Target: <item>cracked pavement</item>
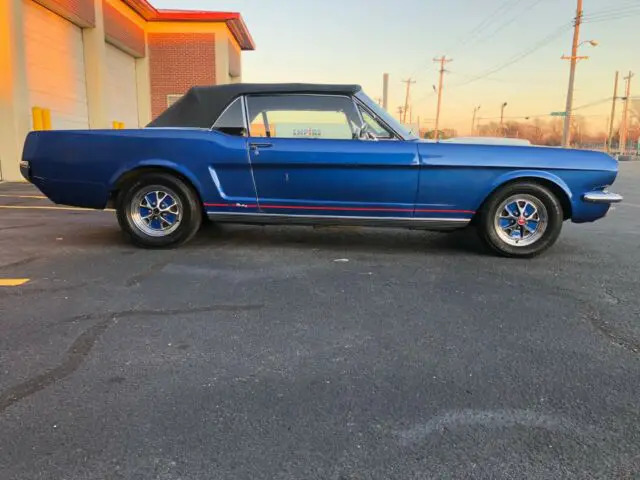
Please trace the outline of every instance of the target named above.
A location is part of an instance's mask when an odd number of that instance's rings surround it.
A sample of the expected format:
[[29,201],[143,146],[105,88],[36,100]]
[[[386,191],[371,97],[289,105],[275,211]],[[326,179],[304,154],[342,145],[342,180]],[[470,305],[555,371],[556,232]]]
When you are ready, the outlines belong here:
[[[588,225],[565,224],[559,243],[540,258],[522,261],[497,258],[485,253],[470,231],[449,234],[351,228],[208,226],[189,245],[174,251],[141,251],[124,242],[112,212],[0,209],[0,277],[30,278],[24,286],[0,289],[0,479],[233,479],[613,478],[640,478],[640,220],[640,163],[623,163],[614,189],[626,197],[604,220]],[[0,185],[0,206],[50,206],[29,185]]]

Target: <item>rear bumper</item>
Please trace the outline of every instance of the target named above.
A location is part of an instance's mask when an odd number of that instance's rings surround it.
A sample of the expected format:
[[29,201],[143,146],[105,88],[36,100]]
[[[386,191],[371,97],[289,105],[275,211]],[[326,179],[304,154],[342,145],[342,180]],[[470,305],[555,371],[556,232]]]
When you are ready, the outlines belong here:
[[21,159],[20,164],[20,170],[21,174],[25,180],[31,182],[31,171],[30,162]]
[[623,199],[622,195],[606,191],[591,191],[583,195],[583,199],[585,202],[601,204],[607,204],[620,203]]

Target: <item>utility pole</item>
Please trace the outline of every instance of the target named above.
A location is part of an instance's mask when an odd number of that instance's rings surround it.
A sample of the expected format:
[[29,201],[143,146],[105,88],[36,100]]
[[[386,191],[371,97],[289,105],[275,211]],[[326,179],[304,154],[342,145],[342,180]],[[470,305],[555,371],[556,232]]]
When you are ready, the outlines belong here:
[[388,110],[388,94],[389,74],[384,72],[383,77],[383,88],[382,105],[383,109]]
[[629,76],[624,78],[627,82],[626,89],[626,95],[623,110],[622,122],[620,134],[620,153],[624,155],[626,150],[626,146],[628,134],[628,112],[630,100],[631,90],[631,81],[634,76],[633,72],[629,72]]
[[618,98],[619,71],[616,71],[615,76],[614,90],[613,97],[611,113],[610,122],[608,128],[607,148],[607,152],[610,153],[612,144],[614,123],[616,109],[616,105]]
[[509,104],[506,102],[504,102],[501,107],[501,112],[500,127],[500,131],[502,136],[507,136],[505,135],[504,122],[504,111],[506,107]]
[[409,108],[410,89],[412,84],[415,84],[416,82],[410,78],[406,80],[402,80],[403,83],[406,83],[406,93],[404,106],[404,110],[403,119],[402,123],[406,123],[406,119]]
[[480,109],[481,107],[480,105],[476,107],[475,107],[473,111],[472,123],[471,128],[471,136],[474,136],[475,130],[475,122],[477,113]]
[[443,85],[443,79],[445,71],[445,67],[446,63],[453,61],[452,59],[447,59],[445,55],[440,58],[434,58],[434,62],[440,63],[439,79],[438,96],[436,117],[435,121],[434,138],[437,142],[439,139],[439,124],[441,108]]
[[399,118],[399,121],[402,122],[403,114],[403,110],[404,112],[403,106],[399,106],[397,109],[398,114]]
[[563,56],[562,59],[570,59],[570,74],[568,91],[566,105],[564,124],[563,139],[562,144],[565,148],[570,146],[571,136],[571,130],[570,132],[575,80],[576,67],[578,59],[585,59],[589,57],[578,57],[578,53],[580,34],[580,28],[583,16],[583,0],[577,0],[577,11],[574,26],[574,32],[572,48],[572,53],[570,57]]

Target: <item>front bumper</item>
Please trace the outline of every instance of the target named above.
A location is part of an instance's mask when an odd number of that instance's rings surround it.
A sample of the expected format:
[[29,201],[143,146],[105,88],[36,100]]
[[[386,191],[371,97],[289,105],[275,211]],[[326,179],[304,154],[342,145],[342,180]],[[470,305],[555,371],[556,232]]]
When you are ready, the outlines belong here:
[[582,196],[585,202],[603,204],[608,204],[619,203],[623,201],[623,196],[618,194],[606,191],[601,190],[599,191],[594,191],[588,192]]

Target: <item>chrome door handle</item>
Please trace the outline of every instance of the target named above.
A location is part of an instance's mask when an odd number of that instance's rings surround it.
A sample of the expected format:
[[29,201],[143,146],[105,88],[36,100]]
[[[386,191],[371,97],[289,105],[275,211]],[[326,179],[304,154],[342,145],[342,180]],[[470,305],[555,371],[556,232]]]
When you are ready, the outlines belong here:
[[249,145],[251,149],[269,148],[273,147],[273,144],[271,143],[250,143]]

